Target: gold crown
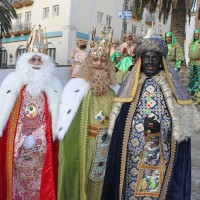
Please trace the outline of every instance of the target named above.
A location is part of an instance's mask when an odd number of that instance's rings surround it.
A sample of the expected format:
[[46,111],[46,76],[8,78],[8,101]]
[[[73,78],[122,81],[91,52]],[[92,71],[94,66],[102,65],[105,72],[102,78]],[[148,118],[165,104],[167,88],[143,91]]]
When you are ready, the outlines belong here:
[[[93,30],[90,46],[91,47],[90,54],[95,57],[101,57],[106,55],[109,56],[112,43],[113,33],[113,29],[112,27],[110,32],[108,29],[108,27],[104,26],[101,32],[101,35],[98,42],[97,43],[97,47],[95,48],[96,45],[95,44],[96,27],[93,28]],[[107,38],[107,35],[109,35],[109,38]]]
[[27,42],[27,50],[28,52],[45,53],[46,55],[48,47],[48,42],[46,36],[43,35],[43,29],[41,29],[41,25],[38,25],[39,29],[35,29],[35,26],[33,27],[29,38]]

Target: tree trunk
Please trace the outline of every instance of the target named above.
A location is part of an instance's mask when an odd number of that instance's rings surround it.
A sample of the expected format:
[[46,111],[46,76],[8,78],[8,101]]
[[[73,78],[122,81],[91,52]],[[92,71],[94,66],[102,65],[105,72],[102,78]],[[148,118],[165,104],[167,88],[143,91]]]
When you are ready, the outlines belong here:
[[177,3],[177,5],[175,9],[172,9],[171,27],[171,30],[175,36],[177,40],[177,41],[181,46],[184,51],[185,30],[186,16],[186,1],[184,0],[178,0]]

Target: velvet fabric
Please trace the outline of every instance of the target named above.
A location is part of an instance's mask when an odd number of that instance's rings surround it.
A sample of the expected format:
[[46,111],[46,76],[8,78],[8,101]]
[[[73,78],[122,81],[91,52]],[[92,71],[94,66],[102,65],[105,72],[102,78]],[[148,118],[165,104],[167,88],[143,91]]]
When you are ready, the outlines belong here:
[[[190,200],[191,194],[191,142],[189,138],[187,141],[179,142],[181,143],[176,143],[176,148],[174,161],[171,176],[169,177],[165,175],[164,178],[163,184],[162,186],[167,184],[167,189],[166,196],[159,197],[158,199],[173,200]],[[130,105],[130,103],[124,103],[121,109],[121,111],[116,121],[113,133],[109,151],[107,163],[106,172],[101,200],[119,200],[119,190],[121,161],[122,149],[122,145],[126,120],[127,120],[127,116]]]
[[80,169],[79,154],[80,156],[79,149],[80,142],[79,139],[80,132],[81,110],[82,104],[81,104],[77,112],[76,116],[73,120],[69,128],[67,133],[62,141],[60,141],[59,146],[59,160],[60,166],[59,164],[58,183],[58,199],[61,200],[76,200],[80,199]]
[[107,161],[106,172],[104,180],[104,184],[103,189],[101,200],[115,200],[119,199],[119,192],[120,172],[121,161],[122,147],[123,135],[125,127],[126,119],[130,105],[132,103],[126,103],[122,106],[120,114],[116,120],[115,128],[114,129],[111,142],[108,156]]

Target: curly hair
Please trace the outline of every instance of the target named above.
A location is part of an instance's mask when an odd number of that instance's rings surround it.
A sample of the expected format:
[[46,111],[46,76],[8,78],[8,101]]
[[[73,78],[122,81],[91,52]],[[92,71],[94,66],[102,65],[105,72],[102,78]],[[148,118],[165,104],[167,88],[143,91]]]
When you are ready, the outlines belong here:
[[88,56],[82,66],[82,69],[78,76],[86,80],[90,85],[90,89],[92,90],[93,94],[99,96],[105,93],[108,89],[109,84],[113,85],[116,83],[115,72],[115,68],[109,58],[107,58],[107,63],[105,67],[103,69],[99,70],[95,69],[93,64],[92,63],[92,56],[88,55]]

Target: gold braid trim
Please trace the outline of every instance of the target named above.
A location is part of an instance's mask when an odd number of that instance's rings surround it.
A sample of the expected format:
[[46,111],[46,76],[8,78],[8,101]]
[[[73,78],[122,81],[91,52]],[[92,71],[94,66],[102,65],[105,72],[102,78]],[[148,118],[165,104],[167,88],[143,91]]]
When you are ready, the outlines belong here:
[[160,195],[160,200],[165,200],[166,198],[166,197],[168,186],[171,176],[174,162],[176,150],[176,139],[175,141],[174,137],[172,137],[171,146],[171,154],[168,166],[166,170],[166,174],[164,178],[163,184]]
[[89,92],[89,93],[83,100],[81,111],[81,115],[80,132],[80,139],[79,143],[80,147],[80,153],[79,151],[80,157],[80,194],[80,199],[82,200],[86,200],[86,184],[85,186],[86,178],[86,148],[88,133],[88,129],[89,121],[88,123],[89,116],[89,112],[90,112],[89,108],[91,95],[91,92]]
[[120,200],[122,196],[122,192],[124,183],[125,172],[126,166],[127,150],[128,142],[129,139],[132,126],[132,122],[133,118],[136,108],[140,95],[143,83],[140,85],[139,85],[136,96],[135,97],[134,102],[132,102],[130,107],[128,113],[126,120],[125,128],[124,133],[122,145],[121,163],[120,177],[119,190],[119,198]]
[[7,200],[8,200],[12,199],[13,189],[12,182],[13,184],[13,157],[14,149],[15,137],[18,121],[19,114],[22,100],[22,95],[23,89],[22,89],[20,94],[15,103],[9,119],[8,125],[8,129],[7,148],[7,185]]
[[[134,98],[137,91],[138,85],[140,74],[141,63],[141,59],[140,56],[137,62],[137,66],[134,67],[136,67],[136,71],[134,76],[134,80],[135,80],[132,87],[131,96],[129,97],[116,97],[114,100],[114,102],[131,102]],[[131,78],[133,78],[132,76]]]
[[178,104],[183,105],[188,105],[192,104],[192,100],[190,99],[186,100],[182,100],[178,98],[175,92],[175,90],[170,76],[167,66],[166,60],[163,56],[162,59],[163,63],[166,76],[171,89],[173,93],[176,98]]

